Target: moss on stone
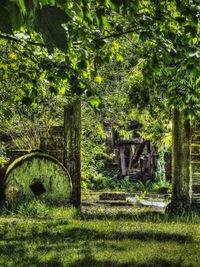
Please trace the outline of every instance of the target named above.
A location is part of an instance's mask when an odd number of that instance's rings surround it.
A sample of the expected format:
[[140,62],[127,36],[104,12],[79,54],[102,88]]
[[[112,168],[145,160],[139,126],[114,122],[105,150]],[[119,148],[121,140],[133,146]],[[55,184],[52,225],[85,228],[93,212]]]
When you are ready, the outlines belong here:
[[71,198],[72,185],[70,176],[67,170],[62,163],[52,156],[45,154],[41,152],[33,152],[17,159],[9,165],[6,171],[4,182],[4,191],[5,199],[9,202],[16,202],[22,199],[30,199],[35,197],[33,193],[30,188],[30,185],[35,181],[39,181],[45,186],[46,192],[37,198],[44,200],[61,201],[69,202]]

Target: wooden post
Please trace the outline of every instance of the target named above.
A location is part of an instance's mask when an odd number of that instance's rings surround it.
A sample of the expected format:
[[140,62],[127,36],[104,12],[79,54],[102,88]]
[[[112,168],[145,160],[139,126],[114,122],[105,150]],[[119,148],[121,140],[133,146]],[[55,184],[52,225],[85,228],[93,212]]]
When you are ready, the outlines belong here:
[[127,174],[126,167],[125,156],[124,152],[125,150],[124,146],[120,146],[120,157],[121,167],[122,175],[126,175]]
[[169,209],[174,210],[182,210],[190,207],[191,203],[191,186],[190,163],[190,124],[189,120],[185,117],[184,113],[174,108],[173,115],[173,137],[172,166],[172,201],[168,207]]
[[64,162],[65,166],[69,172],[70,175],[72,180],[72,202],[74,206],[79,207],[81,203],[81,152],[80,154],[81,146],[81,100],[77,99],[65,107],[64,112],[64,141],[65,145],[64,150]]
[[6,169],[6,167],[0,167],[0,205],[4,200],[4,181]]

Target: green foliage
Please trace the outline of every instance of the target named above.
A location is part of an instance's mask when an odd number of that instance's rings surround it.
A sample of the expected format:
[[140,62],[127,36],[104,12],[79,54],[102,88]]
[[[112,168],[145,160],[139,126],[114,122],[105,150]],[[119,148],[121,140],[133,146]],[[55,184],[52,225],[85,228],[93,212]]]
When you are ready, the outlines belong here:
[[6,162],[8,161],[8,157],[7,157],[5,149],[6,151],[6,146],[4,142],[0,141],[0,167],[3,167]]
[[160,181],[153,183],[152,184],[151,189],[153,192],[162,193],[160,194],[165,193],[171,193],[172,189],[171,183],[165,180],[160,180]]
[[105,134],[101,122],[99,114],[95,114],[95,111],[91,107],[86,104],[83,104],[82,111],[82,145],[81,149],[82,159],[82,171],[81,169],[82,175],[83,183],[93,179],[98,176],[99,169],[103,167],[105,163],[105,161],[109,159],[110,155],[106,153]]
[[[20,203],[16,204],[13,205],[11,209],[7,209],[7,213],[10,214],[14,213],[15,214],[32,217],[40,217],[44,218],[49,214],[50,210],[48,206],[49,205],[47,205],[41,201],[35,200],[31,200],[33,201],[24,201]],[[6,213],[6,210],[5,211]]]
[[131,180],[129,176],[121,177],[120,176],[118,171],[116,170],[112,170],[104,168],[106,167],[99,169],[95,169],[94,166],[92,167],[97,171],[92,174],[94,175],[89,177],[91,178],[85,179],[82,182],[82,188],[83,192],[88,190],[95,191],[120,191],[128,193],[133,193],[142,192],[143,196],[147,194],[148,193],[153,193],[151,192],[159,193],[160,190],[165,190],[167,194],[168,193],[171,192],[171,184],[165,180],[161,180],[157,181],[151,180],[144,181],[138,180]]
[[[40,53],[48,49],[56,59],[55,48],[56,47],[66,52],[63,57],[68,80],[72,93],[82,94],[87,88],[99,65],[113,58],[114,54],[118,53],[117,58],[123,61],[123,57],[115,48],[119,42],[113,38],[124,36],[125,32],[131,38],[136,34],[145,45],[143,56],[145,60],[144,77],[145,87],[141,87],[135,99],[139,99],[138,106],[143,106],[151,102],[151,110],[156,104],[158,99],[165,99],[167,105],[179,107],[191,116],[198,116],[199,70],[198,66],[199,50],[198,40],[199,28],[198,22],[199,14],[198,4],[195,0],[182,2],[173,0],[169,2],[163,1],[123,1],[96,1],[92,2],[88,0],[80,1],[60,1],[56,2],[51,0],[39,1],[34,2],[21,0],[15,1],[5,0],[2,4],[4,19],[0,19],[0,30],[6,33],[12,33],[17,29],[21,34],[18,42],[25,44],[26,50],[32,50],[32,45],[38,45],[41,49]],[[106,43],[106,38],[109,44],[107,51],[103,48]],[[25,103],[30,103],[31,96],[25,98]],[[9,41],[10,36],[2,36]],[[42,33],[42,38],[38,32]],[[96,102],[92,103],[97,106]]]
[[166,178],[165,163],[166,165],[165,161],[165,157],[164,159],[165,153],[165,149],[163,148],[161,148],[159,152],[159,156],[157,162],[157,169],[155,173],[155,181],[160,182],[166,182]]
[[0,211],[1,215],[6,216],[18,216],[37,218],[43,218],[41,219],[49,218],[53,218],[58,217],[56,218],[61,218],[65,217],[66,218],[70,218],[75,217],[76,213],[77,215],[77,211],[75,208],[71,208],[65,205],[65,207],[61,206],[57,203],[53,203],[45,201],[33,199],[33,200],[28,201],[24,201],[16,203],[15,204],[14,202],[12,206],[7,206],[5,205],[0,207]]
[[[198,86],[196,86],[199,75],[199,71],[196,60],[199,49],[199,47],[196,41],[198,37],[198,17],[199,11],[196,3],[192,1],[194,4],[185,3],[184,7],[180,6],[173,2],[166,7],[162,2],[159,6],[159,10],[163,17],[162,19],[163,23],[162,24],[158,22],[154,25],[154,32],[153,30],[154,37],[146,41],[148,48],[145,52],[144,55],[147,60],[147,63],[144,69],[145,82],[150,89],[149,94],[154,96],[157,92],[163,99],[167,99],[167,106],[176,106],[181,110],[185,110],[186,114],[190,117],[198,116],[199,105],[198,96]],[[194,59],[191,58],[190,54],[194,54]],[[189,25],[193,25],[193,27],[188,27]],[[190,11],[193,15],[189,15]],[[157,35],[158,31],[161,35]]]
[[88,189],[93,190],[104,190],[102,191],[111,190],[116,191],[120,190],[120,181],[117,179],[107,175],[106,177],[104,173],[98,173],[98,174],[88,185]]

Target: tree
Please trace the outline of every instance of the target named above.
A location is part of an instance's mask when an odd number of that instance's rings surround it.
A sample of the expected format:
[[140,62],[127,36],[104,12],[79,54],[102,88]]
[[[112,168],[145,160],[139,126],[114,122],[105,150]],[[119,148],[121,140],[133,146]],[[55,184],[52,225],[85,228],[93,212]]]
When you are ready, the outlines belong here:
[[[189,172],[189,164],[188,160],[189,156],[190,125],[193,119],[199,119],[199,75],[200,71],[198,66],[199,56],[199,45],[198,41],[199,33],[199,12],[198,1],[147,1],[142,3],[144,19],[137,22],[144,27],[139,33],[140,38],[146,43],[146,49],[143,56],[146,64],[143,69],[144,77],[144,86],[142,86],[139,94],[143,99],[136,98],[135,104],[138,104],[138,99],[141,106],[149,105],[152,106],[152,101],[156,107],[157,105],[155,101],[157,97],[167,104],[168,109],[172,109],[173,113],[173,181],[173,186],[172,207],[184,208],[190,206],[191,202],[191,184]],[[132,90],[137,93],[138,87]]]
[[[198,21],[199,12],[197,3],[194,1],[191,6],[188,2],[183,4],[177,2],[175,8],[171,13],[171,22],[169,19],[164,21],[164,27],[159,26],[160,37],[165,39],[164,47],[161,41],[156,43],[151,43],[147,41],[150,45],[150,53],[148,57],[146,68],[144,68],[146,82],[152,90],[148,91],[149,96],[154,95],[156,90],[162,97],[166,99],[168,107],[172,109],[173,113],[173,168],[172,172],[173,178],[173,194],[171,208],[180,209],[189,207],[191,203],[191,180],[189,171],[190,165],[189,159],[190,155],[189,147],[190,141],[190,125],[194,119],[199,119],[199,70],[197,62],[199,57],[199,46],[197,41],[199,32]],[[163,13],[162,5],[160,11]]]
[[[98,66],[100,64],[108,59],[107,55],[99,53],[106,40],[110,41],[117,37],[135,33],[149,46],[144,57],[147,63],[144,72],[146,89],[141,92],[145,94],[144,103],[150,100],[155,95],[159,95],[166,99],[169,107],[176,108],[177,112],[184,113],[185,118],[191,118],[198,115],[199,111],[199,69],[198,65],[199,57],[199,45],[198,41],[199,27],[199,9],[198,0],[187,0],[181,1],[177,0],[169,1],[150,0],[146,1],[113,1],[109,0],[105,1],[92,1],[90,6],[90,1],[61,1],[55,2],[51,0],[47,1],[34,1],[33,5],[31,1],[25,1],[21,0],[15,2],[7,0],[2,3],[2,19],[0,22],[0,30],[7,34],[2,34],[1,37],[28,45],[36,45],[40,47],[46,47],[51,54],[55,47],[66,52],[65,66],[67,66],[67,77],[72,91],[81,94],[87,89],[87,83],[91,78]],[[14,36],[12,36],[13,30],[20,30],[22,26],[29,35],[28,39],[21,38],[20,40]],[[181,113],[180,116],[176,116],[177,121],[181,118]],[[181,167],[178,163],[180,169],[178,173],[182,173]],[[174,202],[178,196],[174,195]],[[174,123],[174,128],[178,125]],[[52,28],[52,21],[54,24]]]

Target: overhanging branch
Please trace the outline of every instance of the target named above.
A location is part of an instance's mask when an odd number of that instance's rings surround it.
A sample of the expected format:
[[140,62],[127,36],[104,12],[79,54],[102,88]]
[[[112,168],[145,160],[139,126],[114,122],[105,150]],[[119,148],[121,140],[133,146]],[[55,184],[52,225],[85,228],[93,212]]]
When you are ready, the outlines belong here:
[[109,39],[111,38],[120,37],[127,34],[137,32],[142,29],[138,27],[138,28],[131,29],[123,32],[116,33],[106,36],[104,36],[100,38],[95,39],[94,41],[103,40]]
[[[1,34],[0,32],[0,38],[3,39],[7,40],[12,41],[23,44],[27,44],[31,45],[36,46],[47,48],[49,46],[44,43],[40,43],[36,42],[17,38],[17,37],[5,34]],[[137,31],[142,29],[140,28],[135,28],[122,32],[116,33],[106,36],[104,36],[99,38],[95,38],[93,41],[97,41],[104,40],[112,38],[120,37],[127,34],[135,32],[139,32]],[[73,42],[73,45],[79,45],[83,44],[82,40],[77,42]]]
[[22,40],[13,36],[9,35],[0,34],[0,38],[3,39],[16,42],[19,43],[26,43],[32,45],[43,47],[45,47],[47,46],[43,43],[39,43],[31,41],[26,40]]

